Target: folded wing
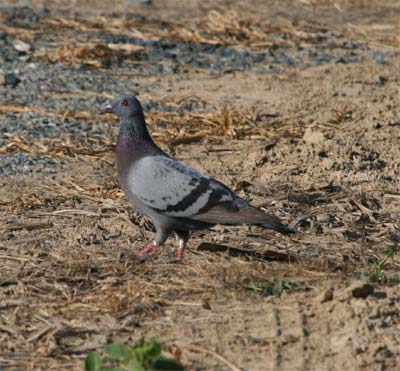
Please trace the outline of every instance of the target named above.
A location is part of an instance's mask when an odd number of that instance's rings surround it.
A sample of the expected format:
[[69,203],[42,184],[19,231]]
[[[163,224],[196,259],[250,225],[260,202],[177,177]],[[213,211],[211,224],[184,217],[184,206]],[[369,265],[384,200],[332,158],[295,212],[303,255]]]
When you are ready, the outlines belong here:
[[285,233],[293,233],[294,230],[284,225],[276,216],[264,212],[252,206],[247,202],[236,195],[221,183],[200,173],[194,169],[174,159],[164,156],[149,156],[138,161],[133,168],[129,177],[129,187],[131,192],[142,202],[162,214],[171,217],[191,219],[211,224],[256,224]]
[[219,203],[233,200],[235,196],[230,190],[220,183],[200,173],[194,169],[178,161],[168,157],[162,156],[149,156],[138,161],[131,170],[129,177],[129,189],[139,200],[148,206],[167,216],[189,218],[195,215],[206,211]]

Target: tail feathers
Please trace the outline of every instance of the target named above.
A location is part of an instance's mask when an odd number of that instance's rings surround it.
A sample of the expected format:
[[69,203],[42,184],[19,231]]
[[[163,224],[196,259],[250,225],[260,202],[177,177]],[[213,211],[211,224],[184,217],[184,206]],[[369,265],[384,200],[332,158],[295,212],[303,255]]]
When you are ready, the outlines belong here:
[[249,205],[228,204],[228,205],[220,204],[203,213],[192,216],[192,219],[212,224],[223,224],[227,225],[244,224],[250,224],[259,225],[265,228],[272,229],[285,234],[296,233],[296,230],[283,224],[276,215],[269,214]]

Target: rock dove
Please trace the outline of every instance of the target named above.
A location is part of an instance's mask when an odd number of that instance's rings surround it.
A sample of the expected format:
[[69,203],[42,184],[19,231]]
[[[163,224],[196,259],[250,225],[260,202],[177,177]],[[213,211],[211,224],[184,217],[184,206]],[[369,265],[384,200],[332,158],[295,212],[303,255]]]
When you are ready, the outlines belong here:
[[142,107],[135,95],[123,95],[113,100],[111,104],[104,108],[103,113],[115,113],[120,119],[120,128],[116,148],[117,169],[120,182],[123,190],[132,205],[151,220],[156,230],[155,239],[144,248],[138,251],[138,255],[143,255],[151,252],[166,241],[173,231],[179,239],[179,246],[177,252],[177,257],[182,258],[191,230],[205,229],[217,224],[233,225],[238,224],[252,224],[275,230],[284,233],[294,233],[295,230],[285,225],[275,216],[267,213],[254,207],[238,196],[223,184],[212,178],[202,174],[191,167],[171,157],[159,148],[152,139],[147,128]]

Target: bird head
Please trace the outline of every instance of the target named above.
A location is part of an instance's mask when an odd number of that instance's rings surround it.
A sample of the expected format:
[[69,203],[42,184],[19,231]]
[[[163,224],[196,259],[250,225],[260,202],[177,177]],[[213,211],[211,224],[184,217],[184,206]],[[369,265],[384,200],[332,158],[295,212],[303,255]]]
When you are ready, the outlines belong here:
[[137,98],[133,95],[123,95],[116,98],[108,105],[104,107],[101,113],[112,113],[116,114],[119,118],[128,118],[136,116],[142,113],[142,107],[140,103]]

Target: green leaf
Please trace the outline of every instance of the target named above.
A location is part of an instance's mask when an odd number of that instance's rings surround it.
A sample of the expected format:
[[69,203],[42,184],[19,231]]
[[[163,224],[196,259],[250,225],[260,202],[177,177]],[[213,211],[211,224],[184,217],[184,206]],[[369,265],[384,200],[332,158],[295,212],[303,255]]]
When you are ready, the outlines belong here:
[[102,366],[102,361],[100,356],[97,352],[93,351],[89,353],[85,360],[85,367],[86,371],[100,371]]
[[125,364],[128,363],[129,359],[131,356],[131,348],[123,344],[114,343],[110,343],[105,346],[105,348],[108,354],[108,358],[109,360]]
[[144,366],[150,365],[161,355],[162,347],[160,343],[154,339],[151,339],[145,343],[143,339],[137,343],[132,349],[135,355],[136,360],[137,360]]
[[161,343],[156,340],[154,339],[155,338],[151,339],[145,344],[146,346],[145,350],[148,357],[148,359],[156,359],[161,355],[162,347]]
[[[108,367],[102,366],[102,360],[100,356],[97,352],[91,352],[88,356],[85,362],[86,367],[86,371],[170,371],[184,371],[184,368],[174,360],[161,355],[162,348],[161,343],[154,339],[145,342],[143,338],[131,347],[123,344],[113,343],[108,344],[104,347],[107,353],[107,360],[118,364],[114,367]],[[117,365],[126,365],[125,368]]]
[[360,274],[360,279],[363,281],[368,283],[369,281],[369,277],[367,273],[363,272]]
[[176,362],[174,359],[168,358],[164,356],[160,356],[154,363],[152,367],[152,371],[184,371],[184,370],[183,366]]
[[280,296],[282,294],[283,288],[283,281],[279,281],[275,284],[274,285],[272,289],[273,295],[278,296]]

